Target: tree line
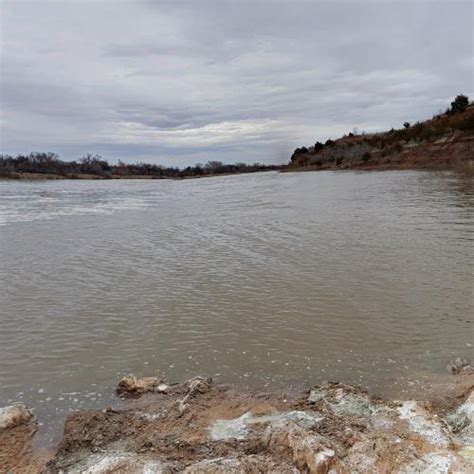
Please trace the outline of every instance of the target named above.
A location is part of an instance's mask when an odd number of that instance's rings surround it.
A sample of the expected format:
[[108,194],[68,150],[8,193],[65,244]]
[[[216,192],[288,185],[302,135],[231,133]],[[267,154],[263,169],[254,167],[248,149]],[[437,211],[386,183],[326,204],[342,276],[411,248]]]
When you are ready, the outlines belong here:
[[166,167],[161,165],[146,163],[124,163],[120,161],[116,164],[110,164],[99,155],[88,154],[78,160],[72,161],[62,161],[56,153],[33,152],[25,155],[19,154],[15,156],[4,154],[0,155],[0,175],[6,177],[26,173],[56,175],[71,178],[79,178],[85,175],[91,175],[104,178],[123,177],[135,177],[140,176],[156,178],[179,178],[241,173],[276,170],[282,167],[277,165],[267,165],[258,163],[250,164],[243,163],[225,164],[219,161],[210,161],[205,164],[198,164],[181,169],[177,167]]

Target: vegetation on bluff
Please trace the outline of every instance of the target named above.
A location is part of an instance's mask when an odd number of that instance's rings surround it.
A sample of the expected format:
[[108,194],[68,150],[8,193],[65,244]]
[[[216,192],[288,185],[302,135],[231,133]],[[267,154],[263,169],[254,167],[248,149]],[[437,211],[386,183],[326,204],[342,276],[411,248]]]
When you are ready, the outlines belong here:
[[469,100],[467,96],[460,94],[451,103],[451,107],[445,112],[448,114],[454,114],[464,112],[467,108],[469,104]]
[[87,177],[110,178],[124,178],[145,177],[158,179],[163,178],[179,178],[209,176],[223,174],[246,173],[279,169],[279,166],[273,165],[237,163],[233,164],[225,164],[219,161],[210,161],[204,165],[199,164],[181,169],[174,167],[166,167],[159,165],[144,163],[127,164],[119,161],[117,165],[108,163],[101,156],[88,154],[77,161],[62,161],[55,153],[32,153],[25,155],[18,155],[14,157],[9,155],[0,155],[0,177],[14,178],[29,174],[60,177],[76,179]]
[[414,162],[425,161],[424,165],[429,165],[430,160],[439,162],[439,158],[446,159],[452,158],[474,156],[474,105],[470,104],[467,96],[460,94],[452,101],[450,106],[444,114],[437,115],[429,120],[411,125],[408,121],[398,130],[392,128],[389,132],[367,134],[363,133],[350,133],[336,140],[327,140],[324,144],[318,141],[312,146],[308,147],[304,146],[295,149],[291,158],[290,169],[308,167],[312,169],[363,167],[374,166],[385,166],[389,164],[394,168],[401,164],[408,165],[410,160]]

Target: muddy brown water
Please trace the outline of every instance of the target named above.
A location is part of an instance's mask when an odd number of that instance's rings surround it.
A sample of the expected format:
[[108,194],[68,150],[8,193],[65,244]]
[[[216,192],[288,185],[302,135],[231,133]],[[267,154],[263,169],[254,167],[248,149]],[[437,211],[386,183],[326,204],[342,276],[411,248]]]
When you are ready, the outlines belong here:
[[424,377],[443,373],[446,362],[454,355],[473,356],[474,184],[471,176],[449,172],[391,171],[373,172],[267,173],[181,181],[84,181],[0,182],[0,405],[21,400],[34,408],[48,436],[57,438],[66,414],[77,409],[102,407],[113,401],[113,389],[120,375],[130,372],[142,375],[162,374],[167,380],[179,381],[196,374],[212,375],[220,382],[258,390],[273,390],[334,380],[357,384],[386,396],[417,386]]

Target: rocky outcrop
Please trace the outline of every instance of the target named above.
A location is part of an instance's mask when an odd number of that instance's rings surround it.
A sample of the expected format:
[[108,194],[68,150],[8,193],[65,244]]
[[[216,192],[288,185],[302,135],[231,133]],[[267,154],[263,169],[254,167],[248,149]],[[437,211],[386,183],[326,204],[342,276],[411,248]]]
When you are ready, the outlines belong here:
[[124,377],[120,380],[116,389],[117,396],[118,395],[125,398],[131,398],[138,397],[148,392],[166,392],[170,387],[157,377],[149,377],[139,378],[131,374]]
[[40,472],[40,466],[43,464],[32,453],[32,442],[37,429],[37,423],[33,412],[22,403],[0,408],[0,472],[25,473],[31,473]]
[[0,430],[4,430],[15,427],[33,420],[34,416],[33,412],[23,404],[17,404],[9,406],[0,409]]
[[262,441],[269,451],[279,457],[289,459],[300,472],[309,472],[321,474],[327,473],[331,465],[335,463],[336,453],[333,448],[331,441],[323,436],[312,432],[300,426],[296,422],[289,420],[281,420],[275,423],[270,423],[263,434]]

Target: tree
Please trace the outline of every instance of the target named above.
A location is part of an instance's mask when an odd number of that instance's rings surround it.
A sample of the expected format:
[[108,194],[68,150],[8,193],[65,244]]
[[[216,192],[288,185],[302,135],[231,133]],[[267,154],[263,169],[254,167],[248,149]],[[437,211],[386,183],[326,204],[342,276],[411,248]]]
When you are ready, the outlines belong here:
[[450,112],[453,114],[464,112],[469,104],[469,98],[463,94],[459,94],[459,96],[458,94],[452,103],[451,101],[451,107]]
[[99,155],[93,155],[88,153],[79,160],[81,167],[81,171],[92,174],[100,174],[103,172],[110,170],[110,166],[107,161],[106,161]]
[[322,143],[318,141],[317,141],[314,146],[314,151],[317,152],[323,149],[324,147],[323,143]]
[[223,163],[220,161],[213,161],[211,160],[206,163],[205,167],[210,173],[217,172],[223,167]]

